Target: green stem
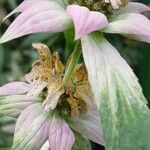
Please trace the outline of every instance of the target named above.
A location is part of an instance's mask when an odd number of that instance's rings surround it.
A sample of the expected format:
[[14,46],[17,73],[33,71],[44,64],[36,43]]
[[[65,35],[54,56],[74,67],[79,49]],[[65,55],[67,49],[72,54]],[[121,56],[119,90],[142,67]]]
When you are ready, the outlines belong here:
[[63,79],[64,84],[65,86],[68,82],[71,76],[75,66],[76,66],[80,57],[81,53],[81,48],[80,47],[81,45],[79,41],[77,41],[77,42],[74,49],[73,54],[72,52],[71,57],[67,68]]

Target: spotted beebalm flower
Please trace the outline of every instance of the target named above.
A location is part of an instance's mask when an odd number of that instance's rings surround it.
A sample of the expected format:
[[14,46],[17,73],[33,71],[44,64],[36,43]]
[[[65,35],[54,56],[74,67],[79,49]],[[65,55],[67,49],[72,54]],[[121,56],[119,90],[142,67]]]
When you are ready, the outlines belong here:
[[28,150],[35,149],[37,150],[41,148],[44,150],[46,146],[52,150],[71,150],[71,149],[76,141],[74,133],[78,132],[80,134],[87,139],[91,140],[99,144],[104,144],[102,132],[99,115],[94,102],[93,97],[87,77],[87,73],[83,63],[76,66],[74,71],[70,80],[66,86],[63,85],[62,78],[64,74],[65,68],[60,59],[58,53],[51,54],[47,46],[39,43],[32,46],[37,49],[40,55],[38,60],[33,63],[32,69],[30,73],[25,76],[27,82],[12,82],[0,87],[0,112],[8,115],[12,117],[18,117],[15,129],[14,138],[12,149],[15,150],[19,150],[24,149]]
[[[131,38],[137,39],[142,41],[149,42],[150,30],[149,25],[150,27],[150,21],[144,16],[139,14],[146,11],[150,11],[149,7],[139,3],[131,2],[129,4],[117,11],[108,20],[107,16],[109,16],[111,9],[98,2],[97,3],[92,1],[92,4],[89,4],[89,2],[77,0],[69,0],[66,3],[62,0],[24,0],[12,13],[7,16],[4,20],[8,17],[15,13],[20,12],[20,14],[10,26],[0,40],[0,43],[3,43],[21,36],[33,33],[40,32],[50,32],[54,33],[57,32],[61,32],[70,29],[73,21],[75,28],[75,39],[78,39],[94,31],[98,31],[109,33],[119,33],[127,36]],[[119,7],[124,1],[116,0],[110,0],[111,4],[115,9]],[[84,6],[76,5],[80,4]]]
[[[128,0],[107,0],[103,1],[93,0],[37,0],[25,0],[9,15],[5,19],[11,15],[18,12],[20,13],[1,38],[0,43],[3,43],[16,38],[29,34],[39,32],[49,32],[53,33],[60,32],[75,28],[75,40],[81,40],[83,58],[86,65],[88,76],[97,106],[100,112],[103,129],[105,144],[105,148],[109,150],[144,149],[148,150],[150,146],[150,127],[149,129],[150,122],[149,115],[150,117],[150,112],[147,106],[147,102],[144,97],[140,86],[137,79],[132,70],[120,55],[116,49],[104,38],[103,33],[118,33],[129,38],[145,42],[150,43],[150,22],[148,18],[141,14],[142,12],[150,11],[150,7],[144,5],[140,3],[132,2],[128,2]],[[46,98],[45,109],[51,108],[52,104],[49,104],[49,98]],[[44,83],[40,85],[44,85]]]

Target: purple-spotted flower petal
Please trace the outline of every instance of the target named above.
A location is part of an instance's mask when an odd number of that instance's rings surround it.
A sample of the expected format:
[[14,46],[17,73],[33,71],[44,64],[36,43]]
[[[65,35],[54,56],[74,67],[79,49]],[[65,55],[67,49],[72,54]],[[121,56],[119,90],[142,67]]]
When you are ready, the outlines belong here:
[[93,111],[91,111],[89,112],[88,113],[81,116],[75,119],[70,122],[71,127],[76,131],[78,132],[86,138],[92,141],[101,145],[104,145],[103,135],[101,123],[100,125],[100,117],[98,113],[99,112]]
[[93,11],[89,11],[89,9],[88,8],[76,5],[71,5],[67,7],[67,12],[71,17],[74,23],[75,29],[75,38],[76,40],[87,34],[100,29],[104,28],[108,24],[107,19],[105,15],[99,12]]
[[144,16],[140,14],[134,13],[125,13],[127,14],[122,14],[118,16],[115,17],[113,21],[108,24],[108,26],[102,31],[109,33],[119,33],[132,39],[134,39],[145,42],[150,43],[150,20]]
[[131,13],[141,13],[150,11],[150,7],[145,5],[141,3],[135,2],[129,2],[129,4],[122,8],[118,11],[118,14]]
[[31,89],[31,85],[27,84],[29,83],[21,82],[11,82],[1,87],[0,88],[0,96],[10,95],[14,95],[21,94],[25,93]]
[[17,121],[14,138],[12,150],[21,149],[40,149],[47,140],[48,138],[48,132],[50,122],[48,119],[48,113],[44,111],[41,105],[39,104],[33,104],[28,107],[22,112]]
[[50,148],[53,150],[71,150],[72,147],[75,141],[75,138],[73,133],[68,125],[65,121],[60,118],[56,118],[54,115],[53,118],[51,122],[49,133],[49,140]]
[[31,5],[31,6],[24,9],[22,9],[22,12],[14,21],[9,27],[0,40],[0,43],[3,43],[8,41],[19,37],[25,35],[33,33],[42,32],[49,32],[53,33],[57,32],[61,32],[67,29],[71,22],[71,18],[69,17],[65,11],[65,9],[60,4],[53,1],[49,1],[45,0],[44,1],[35,3],[34,1]]

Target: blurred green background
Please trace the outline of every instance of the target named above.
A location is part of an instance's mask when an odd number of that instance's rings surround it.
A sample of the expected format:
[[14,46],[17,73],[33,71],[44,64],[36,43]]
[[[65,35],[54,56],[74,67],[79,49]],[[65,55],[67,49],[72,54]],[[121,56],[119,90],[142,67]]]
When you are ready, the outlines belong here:
[[[31,65],[33,61],[37,58],[37,53],[32,48],[32,43],[37,42],[41,42],[46,44],[50,47],[52,51],[56,50],[60,53],[63,61],[65,61],[68,56],[72,49],[69,49],[70,51],[64,51],[73,45],[65,45],[65,35],[70,33],[62,34],[64,33],[55,34],[45,33],[39,34],[35,34],[26,36],[9,42],[0,46],[0,86],[8,82],[18,80],[23,80],[23,76],[31,69]],[[107,39],[116,47],[132,68],[139,79],[139,81],[143,89],[144,95],[150,103],[150,45],[132,40],[127,39],[121,36],[115,35],[107,35]],[[13,134],[11,131],[13,126],[9,126],[15,122],[15,120],[2,115],[0,115],[0,150],[9,150],[12,142],[12,138]],[[0,22],[4,16],[12,11],[19,3],[24,0],[0,0]],[[0,35],[2,35],[6,29],[15,17],[15,15],[0,25]],[[149,0],[141,0],[142,3],[149,4]],[[101,148],[95,148],[96,150]],[[145,15],[149,17],[148,14]]]

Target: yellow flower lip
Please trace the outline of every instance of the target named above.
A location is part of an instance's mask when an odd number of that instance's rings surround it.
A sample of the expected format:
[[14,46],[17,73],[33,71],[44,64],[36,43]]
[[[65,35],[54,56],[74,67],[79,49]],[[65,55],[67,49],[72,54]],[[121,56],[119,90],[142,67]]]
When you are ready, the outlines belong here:
[[[75,68],[67,85],[65,87],[63,82],[63,78],[65,71],[65,67],[61,61],[58,53],[51,54],[50,50],[49,49],[46,45],[39,43],[37,43],[32,45],[37,50],[39,54],[39,58],[33,63],[31,72],[25,75],[26,80],[30,83],[35,83],[35,87],[31,90],[33,91],[37,91],[39,87],[42,89],[40,94],[42,99],[43,105],[46,111],[54,110],[55,108],[59,108],[63,114],[63,107],[68,107],[68,109],[65,108],[65,112],[67,109],[67,114],[69,113],[72,117],[76,117],[77,116],[81,113],[86,113],[88,110],[95,109],[95,105],[93,100],[93,96],[91,90],[90,83],[89,85],[87,73],[85,66],[82,64],[78,64]],[[63,103],[64,105],[61,104]]]

